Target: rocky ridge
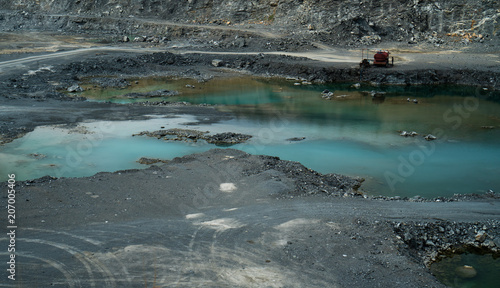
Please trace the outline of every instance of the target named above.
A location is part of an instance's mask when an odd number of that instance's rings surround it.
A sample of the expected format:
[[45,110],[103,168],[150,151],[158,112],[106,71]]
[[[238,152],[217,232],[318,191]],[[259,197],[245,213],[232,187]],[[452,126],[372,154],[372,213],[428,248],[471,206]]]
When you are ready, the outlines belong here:
[[[182,2],[170,0],[147,1],[109,0],[79,1],[30,1],[26,0],[12,1],[1,0],[0,7],[4,7],[0,15],[0,26],[5,30],[32,29],[55,30],[89,33],[103,33],[119,35],[116,39],[126,39],[122,35],[126,35],[138,42],[148,41],[158,43],[181,37],[204,38],[210,33],[214,42],[230,44],[227,38],[232,34],[220,29],[217,33],[207,27],[179,26],[179,24],[203,24],[232,27],[239,26],[262,26],[279,31],[284,37],[264,43],[269,46],[279,46],[291,41],[300,46],[302,42],[311,40],[329,44],[362,45],[373,45],[385,41],[395,41],[413,44],[424,42],[439,46],[449,42],[464,44],[489,42],[499,36],[498,19],[500,12],[496,0],[478,1],[432,1],[420,0],[386,1],[375,0],[363,1],[343,1],[327,0],[293,1],[289,0],[241,1],[230,0],[218,1],[186,1]],[[232,45],[241,48],[263,35],[258,33],[240,33],[238,41],[231,41]]]

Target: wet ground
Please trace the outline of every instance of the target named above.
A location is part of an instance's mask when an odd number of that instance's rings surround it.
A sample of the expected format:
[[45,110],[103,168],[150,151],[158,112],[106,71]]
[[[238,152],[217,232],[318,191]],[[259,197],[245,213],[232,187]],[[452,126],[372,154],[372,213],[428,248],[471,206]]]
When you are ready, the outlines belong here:
[[[456,194],[484,193],[499,190],[497,157],[500,152],[495,148],[500,139],[496,126],[500,128],[498,92],[463,86],[375,87],[364,84],[358,87],[352,83],[321,85],[305,84],[295,85],[297,80],[270,79],[253,77],[219,78],[200,83],[192,79],[173,79],[166,77],[134,78],[85,78],[81,84],[85,91],[78,93],[67,93],[73,97],[85,97],[92,101],[128,104],[145,102],[187,102],[197,105],[210,103],[213,112],[226,111],[227,118],[175,114],[147,116],[143,119],[132,121],[132,115],[127,120],[109,122],[88,120],[75,127],[55,126],[39,127],[33,132],[2,147],[0,151],[11,171],[17,173],[20,180],[32,179],[48,175],[59,177],[72,177],[89,176],[101,171],[111,171],[143,167],[136,161],[142,157],[158,158],[166,160],[192,153],[206,151],[217,146],[198,136],[174,142],[137,136],[142,132],[181,128],[211,134],[235,131],[251,135],[251,139],[233,147],[254,154],[274,155],[286,160],[299,161],[308,167],[323,173],[341,173],[366,178],[360,190],[370,195],[412,197],[419,195],[427,198],[450,197]],[[334,92],[331,100],[323,98],[325,88]],[[438,139],[426,142],[424,136],[434,134]],[[400,136],[403,130],[417,135],[404,137]],[[148,96],[153,93],[172,94],[164,97]],[[69,162],[76,166],[67,170]],[[0,179],[7,180],[6,172]],[[101,87],[105,84],[117,87]],[[290,141],[295,138],[301,141]]]
[[[360,287],[442,287],[418,260],[407,256],[403,242],[393,231],[393,223],[446,221],[455,222],[474,220],[485,223],[492,219],[499,219],[498,201],[438,203],[393,202],[346,197],[341,192],[329,197],[301,194],[289,195],[298,185],[293,175],[302,167],[288,168],[286,161],[273,164],[267,158],[252,156],[233,150],[223,149],[186,157],[161,166],[144,170],[101,173],[92,177],[61,180],[45,180],[18,184],[17,204],[19,228],[17,238],[18,283],[25,285],[52,285],[62,287],[121,287],[153,287],[301,287],[344,287],[351,284]],[[0,243],[7,243],[4,237]]]
[[[289,193],[301,187],[324,185],[311,178],[299,183],[295,180],[308,168],[282,169],[263,158],[255,158],[230,150],[216,150],[203,155],[192,156],[155,168],[99,174],[88,178],[44,179],[17,184],[17,282],[9,282],[11,286],[108,287],[264,287],[346,287],[443,287],[424,265],[432,253],[450,246],[469,243],[492,250],[498,248],[498,199],[494,194],[471,201],[441,202],[388,201],[351,197],[350,192],[328,197]],[[226,119],[231,115],[195,105],[157,103],[133,106],[86,102],[59,92],[75,84],[83,84],[86,77],[111,75],[120,77],[161,75],[195,79],[204,82],[216,76],[246,74],[290,76],[300,81],[357,81],[359,77],[357,62],[335,61],[345,53],[332,50],[330,56],[320,55],[335,62],[320,62],[305,58],[247,53],[232,55],[183,54],[176,48],[170,53],[150,54],[164,49],[121,44],[107,48],[87,48],[46,54],[37,50],[35,54],[9,54],[0,65],[2,141],[9,142],[41,125],[62,124],[75,127],[77,123],[88,120],[141,120],[146,115],[166,115],[191,114],[203,121]],[[362,81],[384,84],[461,83],[492,89],[498,84],[497,55],[481,53],[470,55],[440,54],[420,55],[411,54],[400,59],[418,59],[427,61],[406,61],[394,69],[365,71]],[[409,224],[410,231],[417,231],[420,224],[436,223],[445,227],[448,222],[463,227],[475,222],[488,228],[485,242],[475,241],[476,233],[463,234],[452,240],[445,237],[441,246],[419,245],[428,234],[402,237],[394,233],[394,226]],[[224,61],[222,67],[214,67],[211,61],[218,58]],[[0,242],[7,245],[5,236]]]

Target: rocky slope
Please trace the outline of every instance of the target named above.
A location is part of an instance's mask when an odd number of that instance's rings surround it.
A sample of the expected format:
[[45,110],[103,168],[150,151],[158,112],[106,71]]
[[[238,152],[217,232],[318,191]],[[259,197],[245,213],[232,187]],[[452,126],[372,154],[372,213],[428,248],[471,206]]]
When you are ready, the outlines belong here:
[[[362,0],[351,1],[333,0],[322,1],[316,0],[307,1],[277,0],[246,1],[226,0],[221,1],[201,0],[176,1],[172,0],[100,0],[86,1],[20,0],[14,1],[0,0],[0,7],[5,7],[0,16],[0,28],[6,30],[42,28],[46,29],[88,32],[93,31],[116,33],[138,34],[151,32],[162,33],[171,37],[168,27],[154,20],[171,21],[177,23],[217,24],[230,26],[247,25],[265,25],[267,29],[284,28],[283,33],[296,35],[326,43],[357,45],[375,44],[383,40],[416,43],[423,41],[438,44],[448,42],[458,42],[465,43],[490,41],[500,34],[499,16],[500,8],[496,0],[472,1],[452,0],[448,1],[404,0],[400,1]],[[145,18],[152,21],[138,21]]]

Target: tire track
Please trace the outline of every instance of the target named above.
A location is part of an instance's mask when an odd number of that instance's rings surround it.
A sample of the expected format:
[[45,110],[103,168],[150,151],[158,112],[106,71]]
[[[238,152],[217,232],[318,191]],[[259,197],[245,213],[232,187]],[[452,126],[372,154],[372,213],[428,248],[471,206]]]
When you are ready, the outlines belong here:
[[[101,273],[107,277],[105,279],[106,287],[116,287],[116,280],[113,275],[103,264],[98,261],[90,259],[90,257],[86,256],[84,252],[71,246],[55,242],[38,239],[29,239],[23,238],[18,240],[21,242],[36,243],[55,247],[68,253],[79,260],[86,268],[90,278],[86,278],[94,282],[93,274],[91,269],[89,269],[91,266],[97,268]],[[95,284],[92,286],[95,287]]]

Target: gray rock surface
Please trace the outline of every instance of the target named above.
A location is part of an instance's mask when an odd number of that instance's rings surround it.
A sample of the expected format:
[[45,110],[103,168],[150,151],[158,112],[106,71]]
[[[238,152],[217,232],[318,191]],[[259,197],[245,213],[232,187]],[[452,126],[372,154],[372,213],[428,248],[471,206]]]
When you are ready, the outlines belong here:
[[76,85],[73,85],[67,88],[67,91],[71,93],[74,92],[82,92],[83,90],[83,88],[78,85],[74,84]]
[[[85,1],[42,1],[20,0],[16,1],[0,0],[0,6],[3,10],[0,25],[4,30],[19,29],[45,29],[87,32],[93,30],[107,33],[126,30],[129,34],[158,36],[143,36],[139,42],[161,43],[165,33],[171,38],[178,38],[190,30],[190,36],[199,34],[200,30],[170,26],[166,32],[162,21],[203,24],[232,27],[237,24],[267,25],[274,29],[286,27],[296,35],[288,37],[299,44],[303,38],[334,44],[365,45],[377,44],[381,41],[393,41],[439,45],[449,42],[465,45],[490,41],[500,34],[496,25],[500,14],[497,1],[493,0],[477,1],[416,1],[412,0],[396,1],[304,1],[298,2],[290,0],[280,1],[273,0],[255,1],[230,0],[216,1],[181,1],[171,0],[149,1],[107,0]],[[227,47],[244,47],[248,43],[233,37],[233,40],[213,39],[220,45]],[[281,42],[291,41],[284,39],[277,39],[269,44],[279,46]],[[146,24],[140,19],[151,19]]]

